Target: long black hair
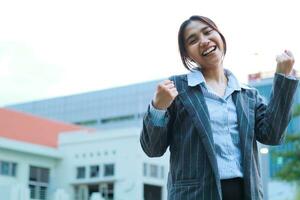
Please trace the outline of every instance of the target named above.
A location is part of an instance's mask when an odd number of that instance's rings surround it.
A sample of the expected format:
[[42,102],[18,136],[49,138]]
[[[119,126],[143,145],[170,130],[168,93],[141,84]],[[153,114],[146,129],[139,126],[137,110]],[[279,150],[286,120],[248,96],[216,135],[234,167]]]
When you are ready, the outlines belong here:
[[191,71],[191,70],[195,69],[195,68],[192,61],[189,59],[185,45],[184,34],[184,32],[187,26],[188,25],[192,22],[190,21],[200,21],[206,24],[214,30],[218,32],[224,44],[224,56],[226,53],[226,42],[225,38],[219,30],[215,23],[210,19],[208,18],[207,17],[194,15],[195,16],[192,16],[188,19],[183,22],[180,27],[178,34],[178,42],[181,59],[185,68]]

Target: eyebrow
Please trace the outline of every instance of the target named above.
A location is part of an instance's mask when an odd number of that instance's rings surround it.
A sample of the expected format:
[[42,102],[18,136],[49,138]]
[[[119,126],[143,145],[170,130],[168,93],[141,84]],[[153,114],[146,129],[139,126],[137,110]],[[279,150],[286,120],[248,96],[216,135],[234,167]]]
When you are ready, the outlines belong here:
[[[186,43],[190,38],[195,37],[195,33],[192,33],[192,34],[188,36],[185,40]],[[203,27],[201,30],[200,28],[200,32],[202,32],[207,29],[212,27],[208,26],[205,26],[207,27]]]

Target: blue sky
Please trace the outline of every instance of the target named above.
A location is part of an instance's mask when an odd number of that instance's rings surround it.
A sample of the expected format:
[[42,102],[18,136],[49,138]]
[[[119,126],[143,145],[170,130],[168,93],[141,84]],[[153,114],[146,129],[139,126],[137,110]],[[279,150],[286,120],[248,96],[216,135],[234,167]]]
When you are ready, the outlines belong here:
[[0,93],[0,106],[102,89],[162,78],[186,72],[180,61],[177,45],[177,31],[183,20],[194,14],[207,16],[215,21],[226,38],[228,45],[228,50],[225,60],[224,67],[233,71],[240,81],[246,83],[248,74],[260,71],[274,71],[276,66],[275,57],[285,49],[290,49],[294,54],[296,60],[295,68],[299,70],[298,63],[300,56],[300,30],[297,26],[300,16],[297,2],[292,0],[280,1],[259,0],[243,1],[233,0],[223,1],[212,0],[208,1],[194,0],[177,1],[173,0],[159,0],[143,1],[139,0],[83,1],[40,1],[0,1]]

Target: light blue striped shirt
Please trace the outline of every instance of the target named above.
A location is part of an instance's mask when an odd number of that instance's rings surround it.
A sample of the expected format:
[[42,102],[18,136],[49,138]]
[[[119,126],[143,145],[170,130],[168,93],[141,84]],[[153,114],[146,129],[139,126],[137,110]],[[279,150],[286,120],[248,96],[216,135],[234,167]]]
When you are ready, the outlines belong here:
[[[191,72],[187,75],[188,81],[188,86],[194,86],[200,84],[202,90],[205,98],[209,113],[210,117],[212,132],[215,145],[215,149],[219,172],[221,179],[226,179],[236,177],[243,177],[242,162],[240,147],[240,141],[238,129],[238,124],[237,119],[236,108],[231,95],[235,90],[241,90],[241,86],[233,74],[229,70],[225,69],[225,74],[228,79],[228,84],[225,93],[223,97],[218,96],[207,84],[201,72],[196,70]],[[165,114],[165,110],[157,110],[151,104],[150,109],[151,117],[155,125],[163,126],[166,122],[168,120],[164,118]]]

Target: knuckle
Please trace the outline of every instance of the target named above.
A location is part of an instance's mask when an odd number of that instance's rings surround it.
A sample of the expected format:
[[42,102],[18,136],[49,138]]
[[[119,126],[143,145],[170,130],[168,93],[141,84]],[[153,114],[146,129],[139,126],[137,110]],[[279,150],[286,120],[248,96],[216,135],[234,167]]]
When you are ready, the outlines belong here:
[[164,88],[163,87],[163,84],[159,83],[161,84],[158,84],[157,88],[160,89]]

